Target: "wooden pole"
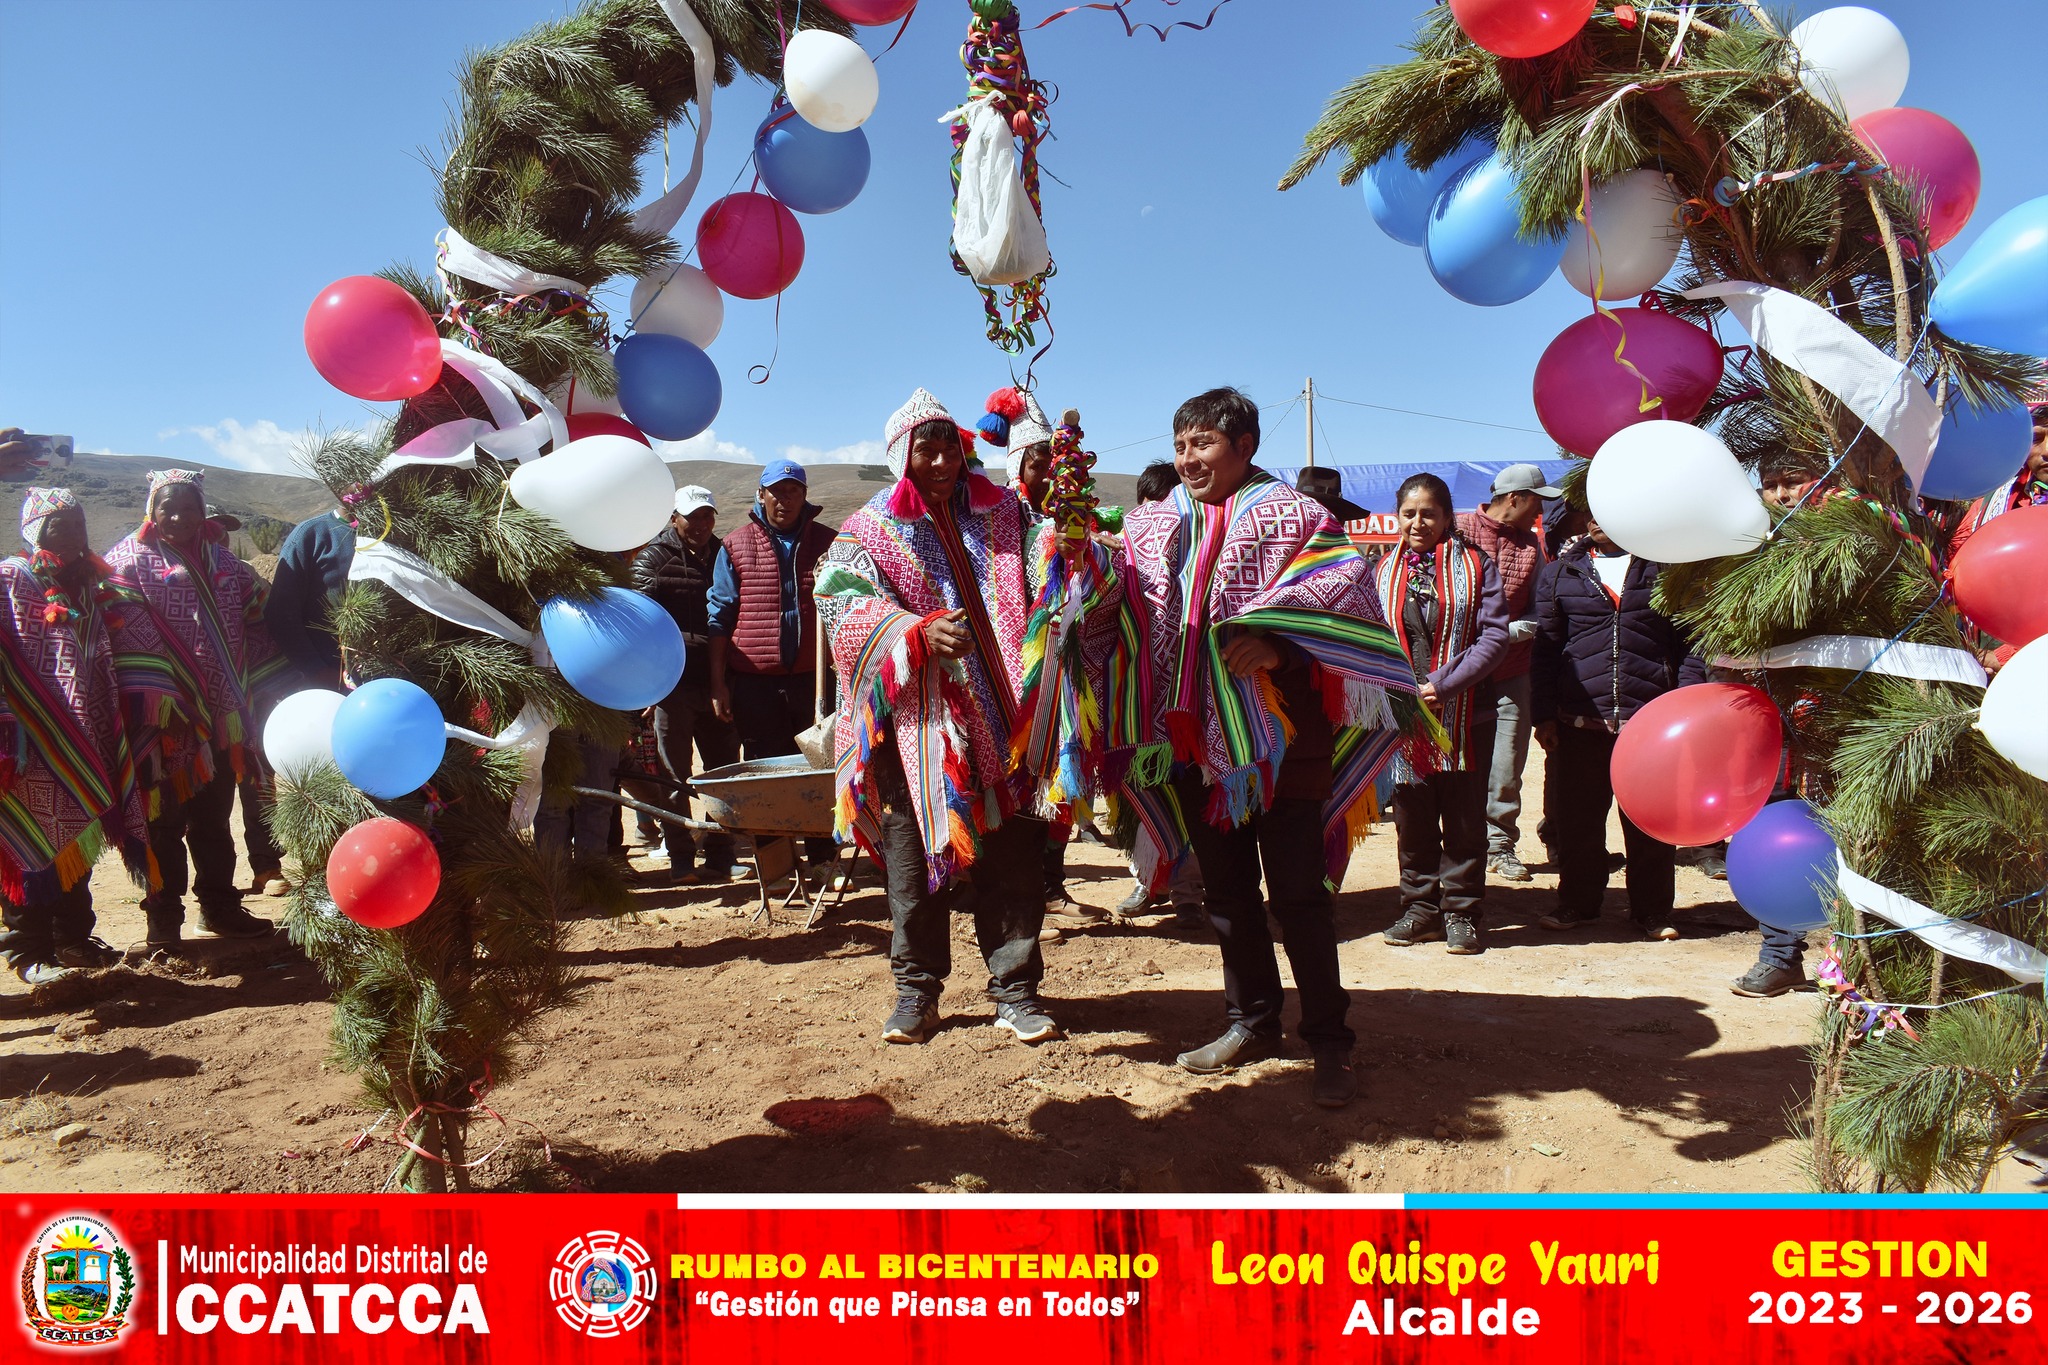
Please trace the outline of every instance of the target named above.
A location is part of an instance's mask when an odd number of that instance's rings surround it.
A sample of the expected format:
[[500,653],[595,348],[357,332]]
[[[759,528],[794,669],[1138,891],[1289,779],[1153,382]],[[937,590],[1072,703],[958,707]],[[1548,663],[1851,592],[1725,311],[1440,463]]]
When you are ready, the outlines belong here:
[[1315,446],[1314,389],[1312,375],[1306,380],[1306,386],[1307,466],[1311,468],[1315,467]]

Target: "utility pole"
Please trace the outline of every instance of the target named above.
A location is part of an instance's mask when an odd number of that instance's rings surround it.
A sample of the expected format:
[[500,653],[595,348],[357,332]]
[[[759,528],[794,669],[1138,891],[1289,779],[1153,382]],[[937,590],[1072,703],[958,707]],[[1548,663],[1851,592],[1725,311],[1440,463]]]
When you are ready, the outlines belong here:
[[1311,468],[1315,467],[1315,443],[1314,388],[1312,375],[1306,380],[1306,388],[1307,466]]

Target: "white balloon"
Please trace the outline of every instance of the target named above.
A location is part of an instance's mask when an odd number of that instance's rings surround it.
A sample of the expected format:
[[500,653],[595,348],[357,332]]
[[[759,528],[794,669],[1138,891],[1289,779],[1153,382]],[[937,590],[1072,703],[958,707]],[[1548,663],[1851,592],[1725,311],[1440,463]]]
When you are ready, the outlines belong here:
[[1559,270],[1574,290],[1591,297],[1598,277],[1603,300],[1634,298],[1659,283],[1675,263],[1683,238],[1677,224],[1678,198],[1663,175],[1649,169],[1630,171],[1594,188],[1588,200],[1587,223],[1572,222]]
[[2048,781],[2048,711],[2041,703],[2048,695],[2048,635],[2026,644],[1993,676],[1986,691],[1976,725],[1996,751],[2032,776]]
[[1907,46],[1899,29],[1885,15],[1861,6],[1845,6],[1821,10],[1796,26],[1788,37],[1800,56],[1800,80],[1807,90],[1826,103],[1838,103],[1849,121],[1898,104],[1908,81],[1910,62]]
[[1653,419],[1626,427],[1603,443],[1588,471],[1586,490],[1590,511],[1608,537],[1629,553],[1663,563],[1685,563],[1745,553],[1755,548],[1769,531],[1768,512],[1738,461],[1716,436],[1690,424]]
[[631,295],[629,316],[635,331],[661,333],[675,336],[707,349],[721,331],[724,311],[723,295],[702,270],[685,263],[654,271],[636,282]]
[[809,123],[825,132],[844,133],[860,127],[874,111],[879,92],[876,70],[862,47],[851,39],[821,30],[802,30],[789,41],[784,58],[784,83],[792,107]]
[[331,740],[334,719],[345,698],[342,693],[325,689],[305,689],[289,695],[277,704],[264,724],[261,740],[264,756],[276,774],[298,781],[308,769],[321,764],[334,765]]
[[604,553],[638,549],[653,539],[668,522],[674,502],[674,481],[660,457],[646,445],[625,436],[599,435],[580,439],[543,458],[522,463],[511,476],[510,492],[520,505],[554,520],[573,542]]

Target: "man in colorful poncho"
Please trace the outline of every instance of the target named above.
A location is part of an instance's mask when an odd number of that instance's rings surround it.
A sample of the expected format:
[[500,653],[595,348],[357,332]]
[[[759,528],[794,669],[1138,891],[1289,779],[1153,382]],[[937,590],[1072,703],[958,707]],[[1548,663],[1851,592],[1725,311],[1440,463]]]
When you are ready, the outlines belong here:
[[972,880],[975,925],[1000,1026],[1026,1043],[1052,1037],[1059,1031],[1038,998],[1042,973],[1040,863],[1047,833],[1033,775],[1046,767],[1012,758],[1033,736],[1036,698],[1072,698],[1057,661],[1029,669],[1022,641],[1048,575],[1071,583],[1083,625],[1115,598],[1108,553],[1084,541],[1063,548],[1013,493],[967,471],[958,427],[936,398],[920,388],[885,426],[886,457],[897,482],[846,521],[819,571],[816,590],[843,685],[837,732],[838,833],[872,853],[884,866],[893,924],[891,964],[899,1000],[883,1031],[888,1042],[921,1042],[937,1022],[937,999],[950,969],[949,911],[961,881]]
[[1201,865],[1207,912],[1223,951],[1228,1029],[1214,1042],[1180,1056],[1182,1067],[1202,1074],[1224,1071],[1271,1052],[1281,1039],[1282,986],[1260,887],[1261,866],[1301,1000],[1300,1036],[1315,1056],[1314,1099],[1339,1108],[1354,1095],[1347,996],[1340,982],[1331,890],[1370,814],[1369,787],[1400,739],[1395,714],[1413,715],[1416,683],[1382,618],[1365,565],[1326,510],[1252,465],[1259,445],[1258,409],[1237,390],[1218,388],[1188,401],[1174,415],[1174,441],[1181,484],[1166,500],[1133,508],[1124,522],[1127,621],[1122,643],[1101,674],[1112,773],[1122,770],[1120,826],[1135,820],[1140,879],[1156,890],[1191,846]]
[[144,900],[151,945],[175,945],[181,937],[188,877],[186,845],[191,849],[191,876],[204,928],[217,935],[247,937],[270,933],[272,924],[245,911],[234,878],[236,854],[229,828],[237,782],[258,759],[253,715],[258,691],[283,682],[289,667],[261,623],[261,585],[249,565],[230,552],[206,516],[201,473],[177,469],[151,472],[143,526],[109,550],[107,561],[119,586],[145,602],[168,639],[194,661],[214,724],[204,777],[185,792],[167,792],[149,821],[149,845],[162,873],[163,885]]
[[84,512],[69,489],[30,487],[20,517],[25,554],[0,561],[0,912],[5,956],[16,974],[31,985],[45,984],[72,969],[111,966],[121,955],[94,936],[90,872],[105,844],[112,840],[138,883],[147,885],[149,869],[145,793],[161,776],[165,726],[192,727],[202,716],[194,684],[138,604],[125,602],[107,579],[107,565],[90,551]]

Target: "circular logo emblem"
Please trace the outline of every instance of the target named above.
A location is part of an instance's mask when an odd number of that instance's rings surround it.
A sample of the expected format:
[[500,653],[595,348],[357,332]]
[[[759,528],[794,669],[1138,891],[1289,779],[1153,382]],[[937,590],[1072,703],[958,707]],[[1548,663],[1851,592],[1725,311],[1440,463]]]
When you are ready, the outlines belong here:
[[613,1231],[595,1231],[569,1241],[559,1251],[549,1273],[549,1291],[556,1313],[569,1327],[594,1338],[616,1337],[636,1329],[649,1314],[659,1286],[651,1255],[636,1241]]
[[29,1246],[20,1274],[21,1297],[28,1325],[40,1341],[49,1345],[90,1347],[112,1345],[128,1323],[126,1316],[140,1282],[131,1256],[110,1227],[98,1218],[71,1214],[47,1225]]

